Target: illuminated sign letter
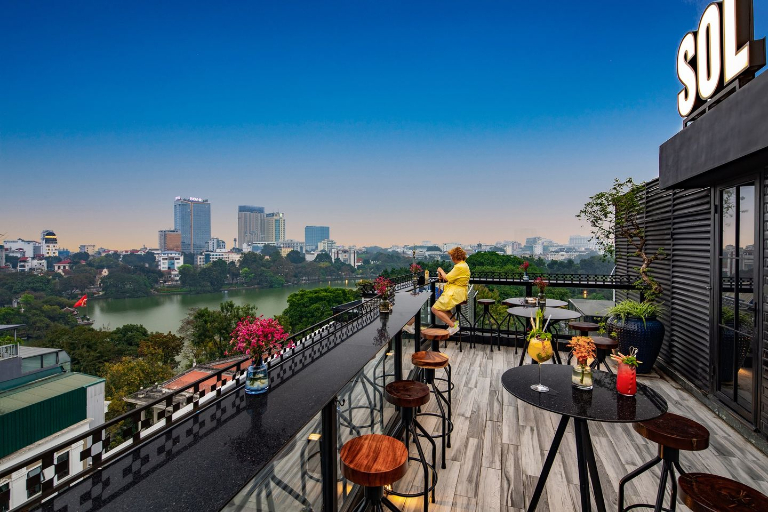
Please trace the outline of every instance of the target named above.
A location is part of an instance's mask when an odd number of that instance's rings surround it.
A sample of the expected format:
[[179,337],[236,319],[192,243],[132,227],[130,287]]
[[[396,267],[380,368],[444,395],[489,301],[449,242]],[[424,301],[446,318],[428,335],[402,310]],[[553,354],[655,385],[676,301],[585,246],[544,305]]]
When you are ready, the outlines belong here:
[[721,40],[720,11],[717,3],[713,3],[706,8],[699,24],[697,36],[697,68],[698,90],[701,99],[706,100],[712,97],[720,85],[721,69]]
[[689,32],[683,39],[678,50],[677,69],[677,75],[684,88],[678,95],[678,112],[683,117],[687,117],[693,110],[698,102],[696,72],[694,68],[690,63],[695,56],[696,50],[696,40],[693,32]]

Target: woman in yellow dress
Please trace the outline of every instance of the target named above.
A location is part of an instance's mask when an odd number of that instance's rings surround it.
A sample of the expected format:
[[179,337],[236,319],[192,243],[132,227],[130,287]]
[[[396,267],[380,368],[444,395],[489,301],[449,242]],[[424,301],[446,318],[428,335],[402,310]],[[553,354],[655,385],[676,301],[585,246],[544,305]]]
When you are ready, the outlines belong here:
[[432,307],[432,311],[435,315],[449,326],[448,331],[451,335],[459,331],[459,319],[452,319],[450,312],[457,305],[462,303],[467,300],[467,293],[470,276],[470,269],[466,262],[467,254],[461,247],[455,247],[448,252],[454,264],[453,268],[450,272],[446,273],[442,268],[438,268],[438,275],[440,279],[447,282],[440,297]]

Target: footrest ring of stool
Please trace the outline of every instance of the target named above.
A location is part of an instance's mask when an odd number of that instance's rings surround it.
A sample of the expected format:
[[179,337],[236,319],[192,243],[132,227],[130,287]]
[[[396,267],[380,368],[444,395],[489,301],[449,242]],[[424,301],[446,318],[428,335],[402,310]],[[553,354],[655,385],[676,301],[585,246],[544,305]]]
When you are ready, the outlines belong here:
[[[436,439],[446,437],[450,435],[453,431],[454,426],[452,420],[445,418],[446,424],[446,432],[444,433],[433,434],[426,436],[422,433],[417,433],[417,437],[430,437]],[[435,417],[441,420],[443,419],[443,415],[439,413],[429,412],[423,412],[419,413],[416,413],[415,416],[418,420],[419,417],[426,416]]]
[[[408,498],[412,498],[423,497],[425,493],[423,490],[417,493],[403,493],[392,490],[385,490],[385,495],[392,495],[400,497]],[[431,469],[432,473],[432,482],[431,486],[427,489],[426,493],[431,493],[436,487],[438,479],[437,471],[433,465],[429,463],[425,464]],[[417,457],[408,456],[408,460],[418,462],[421,466],[422,460]],[[423,437],[422,433],[417,435],[419,435]]]

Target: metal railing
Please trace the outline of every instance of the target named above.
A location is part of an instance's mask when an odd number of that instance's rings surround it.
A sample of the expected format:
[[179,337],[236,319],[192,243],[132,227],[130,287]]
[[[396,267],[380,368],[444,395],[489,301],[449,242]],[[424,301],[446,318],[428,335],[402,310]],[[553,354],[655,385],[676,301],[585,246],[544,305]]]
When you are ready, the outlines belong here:
[[20,344],[15,343],[13,344],[9,344],[0,346],[0,358],[8,358],[17,357],[19,352],[18,348]]

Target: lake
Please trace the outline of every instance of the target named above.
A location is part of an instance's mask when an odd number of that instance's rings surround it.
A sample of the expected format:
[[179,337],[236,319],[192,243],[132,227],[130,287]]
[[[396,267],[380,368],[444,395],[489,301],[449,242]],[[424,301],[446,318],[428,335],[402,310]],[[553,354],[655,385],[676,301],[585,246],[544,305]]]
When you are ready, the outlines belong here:
[[287,299],[290,294],[301,289],[311,289],[329,286],[337,287],[354,288],[357,280],[351,279],[346,281],[337,281],[313,283],[269,289],[248,289],[224,291],[215,293],[191,295],[182,294],[174,295],[158,295],[140,298],[88,300],[85,313],[95,322],[93,327],[112,329],[127,324],[143,324],[149,331],[170,332],[176,333],[183,319],[188,313],[190,307],[218,309],[220,302],[230,300],[239,305],[248,303],[258,306],[257,313],[269,317],[279,314],[287,307]]

